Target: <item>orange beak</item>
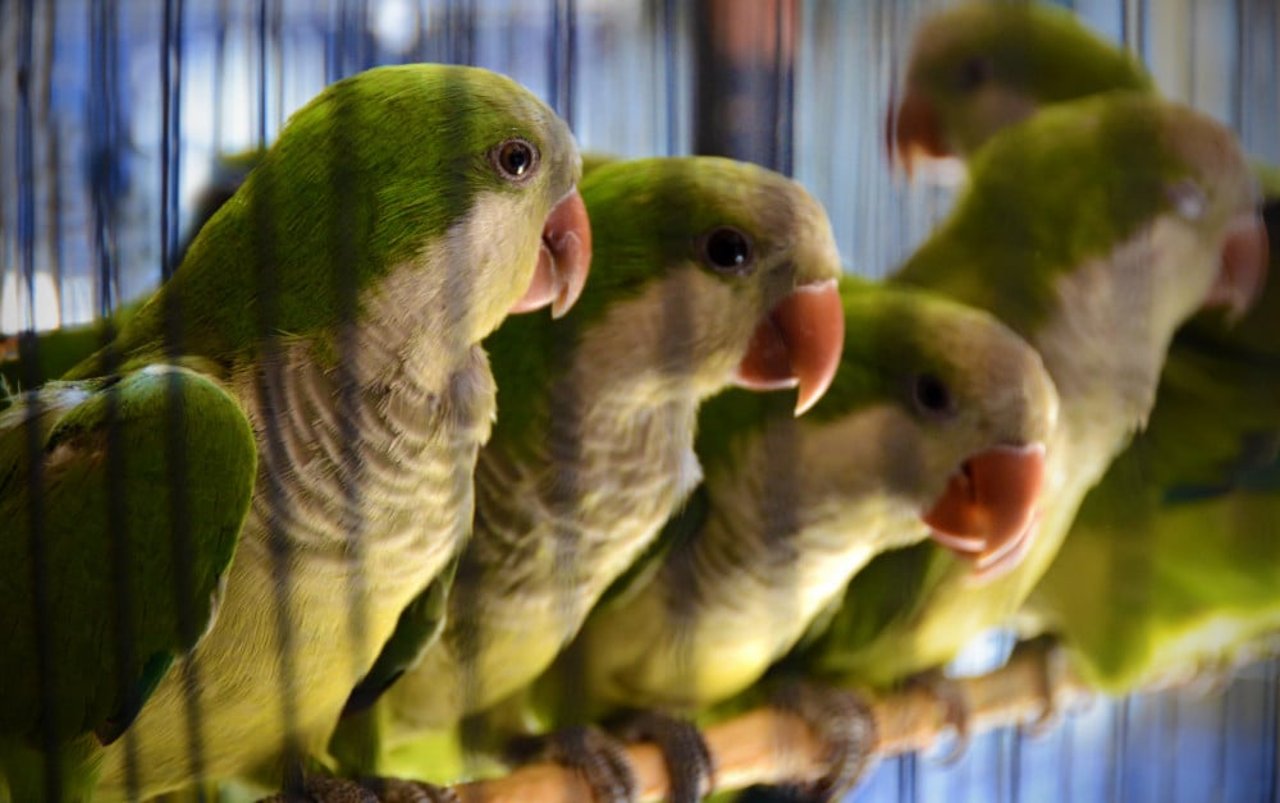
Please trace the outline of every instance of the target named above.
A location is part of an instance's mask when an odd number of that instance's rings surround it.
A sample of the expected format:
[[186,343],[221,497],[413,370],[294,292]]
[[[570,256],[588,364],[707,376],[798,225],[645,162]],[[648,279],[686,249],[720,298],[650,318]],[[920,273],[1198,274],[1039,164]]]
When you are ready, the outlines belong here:
[[534,275],[526,292],[511,309],[511,313],[521,313],[539,309],[550,304],[552,318],[560,318],[571,308],[581,294],[588,276],[592,253],[592,237],[589,218],[585,205],[575,187],[559,201],[547,217],[542,234],[542,242]]
[[798,287],[775,306],[758,324],[747,351],[734,374],[734,384],[753,390],[768,390],[798,387],[799,391],[795,412],[798,417],[808,410],[825,394],[835,376],[844,344],[844,311],[835,279]]
[[1042,443],[1026,446],[998,446],[968,458],[950,479],[942,495],[924,515],[923,520],[932,530],[932,538],[944,547],[974,561],[976,579],[988,580],[1005,573],[1017,564],[1030,546],[1037,521],[1038,501],[1045,473],[1045,449]]
[[1224,243],[1219,274],[1204,302],[1205,307],[1223,306],[1227,308],[1230,320],[1239,320],[1253,305],[1265,287],[1268,273],[1268,237],[1263,220],[1258,214],[1252,212],[1239,215],[1229,227]]
[[887,153],[891,164],[901,167],[909,179],[913,174],[916,160],[922,158],[941,158],[951,155],[942,138],[940,126],[933,105],[918,93],[909,90],[900,105],[895,106],[892,100],[885,121],[885,139]]

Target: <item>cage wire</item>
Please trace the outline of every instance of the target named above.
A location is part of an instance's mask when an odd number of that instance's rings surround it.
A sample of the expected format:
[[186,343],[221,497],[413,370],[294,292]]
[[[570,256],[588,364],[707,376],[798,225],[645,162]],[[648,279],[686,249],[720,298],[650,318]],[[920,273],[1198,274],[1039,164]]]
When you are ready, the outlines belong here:
[[[227,180],[225,156],[271,143],[290,113],[332,81],[375,65],[423,61],[476,64],[511,76],[533,90],[569,122],[583,150],[627,156],[711,153],[751,160],[795,176],[825,204],[849,270],[880,277],[907,256],[950,207],[951,191],[903,184],[885,165],[881,122],[918,20],[948,3],[935,0],[706,0],[696,3],[659,0],[6,0],[0,4],[0,194],[0,333],[11,335],[103,319],[170,276],[211,188]],[[883,763],[850,798],[857,801],[1279,800],[1277,662],[1247,666],[1218,690],[1176,689],[1099,702],[1038,739],[1008,727],[977,736],[961,760],[949,766],[915,752]],[[1079,0],[1065,3],[1096,29],[1142,57],[1166,95],[1192,104],[1230,125],[1251,155],[1280,163],[1280,10],[1272,0]],[[361,461],[352,424],[356,238],[348,236],[358,210],[344,202],[336,212],[332,277],[348,325],[338,342],[344,475],[342,527],[353,555],[362,554]],[[271,254],[288,245],[274,240],[268,195],[256,233],[264,363],[255,394],[265,429],[265,478],[289,458],[277,423],[283,398]],[[287,501],[277,483],[266,482],[272,565],[283,590],[291,570]],[[282,667],[279,692],[287,732],[295,731],[298,697],[289,663],[294,646],[287,594],[275,599]],[[188,696],[186,733],[191,775],[203,777],[199,664],[179,662]],[[957,671],[978,672],[1000,665],[1011,647],[1009,636],[997,634],[972,649]],[[175,494],[174,566],[185,566],[190,527],[181,494]],[[186,480],[178,433],[183,410],[173,406],[168,459],[175,490]],[[346,589],[351,636],[360,639],[367,591],[358,578]],[[166,308],[169,355],[182,354],[177,323],[186,310]],[[107,512],[113,544],[124,544],[126,523],[117,504]],[[793,455],[779,438],[776,483],[786,485]],[[560,558],[572,572],[576,534],[565,531],[559,541]],[[760,512],[783,533],[791,511],[784,503]],[[107,454],[114,468],[128,458],[129,444],[112,437]],[[34,614],[45,617],[41,561],[36,559]],[[557,399],[560,426],[573,426],[575,399]],[[350,168],[337,163],[331,177],[337,187],[354,181]],[[121,580],[116,608],[125,613],[136,603]],[[38,501],[33,506],[32,549],[41,555]],[[122,667],[137,660],[126,640],[116,645]],[[128,571],[119,549],[110,570],[123,579]],[[34,356],[35,338],[20,337],[23,358]],[[180,629],[192,628],[191,611],[177,611]],[[286,746],[301,767],[302,747],[291,738]],[[38,434],[32,425],[29,445],[38,454]],[[41,630],[68,626],[44,618]]]

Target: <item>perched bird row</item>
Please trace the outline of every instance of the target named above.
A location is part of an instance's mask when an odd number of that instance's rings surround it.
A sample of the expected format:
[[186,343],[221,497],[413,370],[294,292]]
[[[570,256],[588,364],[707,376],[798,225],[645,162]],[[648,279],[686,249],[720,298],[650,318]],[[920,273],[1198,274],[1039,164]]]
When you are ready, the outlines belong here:
[[[831,746],[831,772],[803,792],[830,800],[865,772],[877,727],[861,695],[939,668],[978,632],[1015,616],[1062,635],[1097,682],[1113,687],[1148,674],[1179,650],[1199,661],[1225,616],[1240,639],[1274,626],[1274,566],[1251,530],[1231,539],[1222,528],[1246,505],[1267,506],[1276,470],[1249,450],[1276,434],[1265,238],[1250,170],[1230,133],[1200,113],[1157,98],[1139,67],[1051,8],[963,7],[922,29],[889,138],[899,156],[971,156],[968,182],[950,219],[882,284],[845,277],[823,207],[794,181],[759,167],[711,157],[592,161],[585,177],[569,128],[523,88],[483,69],[429,65],[377,68],[334,84],[296,114],[240,187],[200,230],[173,278],[148,300],[91,329],[34,339],[5,371],[20,382],[0,414],[0,562],[0,628],[12,646],[0,658],[0,800],[135,799],[234,777],[322,800],[450,800],[446,784],[478,769],[447,754],[452,739],[501,761],[517,736],[547,734],[535,749],[582,771],[602,800],[631,800],[636,790],[618,739],[656,741],[667,759],[674,800],[698,800],[711,785],[715,764],[685,716],[713,717],[760,698],[803,716]],[[1209,404],[1222,411],[1201,447],[1182,442],[1186,417]],[[1237,326],[1201,308],[1226,305]],[[1149,596],[1122,582],[1136,571]]]

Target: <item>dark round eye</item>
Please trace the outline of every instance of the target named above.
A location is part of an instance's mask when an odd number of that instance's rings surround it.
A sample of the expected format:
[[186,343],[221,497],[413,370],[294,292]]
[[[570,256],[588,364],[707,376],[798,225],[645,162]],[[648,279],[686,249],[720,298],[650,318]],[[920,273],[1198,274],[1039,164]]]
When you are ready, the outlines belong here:
[[751,240],[741,231],[732,227],[725,226],[714,229],[704,236],[702,246],[702,258],[713,269],[721,272],[743,274],[749,273],[753,266],[754,256]]
[[952,398],[949,390],[944,382],[932,374],[924,373],[916,377],[913,390],[914,401],[921,412],[934,416],[946,415],[952,412]]
[[994,70],[991,62],[988,58],[981,56],[975,56],[962,63],[957,78],[958,88],[963,91],[972,91],[980,87],[992,78]]
[[532,144],[523,139],[516,138],[503,142],[496,150],[494,154],[494,161],[497,167],[504,177],[512,181],[523,181],[530,177],[537,166],[538,158],[538,151]]

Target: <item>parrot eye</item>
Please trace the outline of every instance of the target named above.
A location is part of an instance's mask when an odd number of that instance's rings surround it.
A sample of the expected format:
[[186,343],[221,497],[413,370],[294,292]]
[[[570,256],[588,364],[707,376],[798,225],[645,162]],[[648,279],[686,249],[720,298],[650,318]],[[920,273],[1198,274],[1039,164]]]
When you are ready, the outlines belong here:
[[934,375],[926,373],[922,373],[916,377],[913,390],[913,399],[920,412],[933,417],[946,416],[953,412],[953,404],[951,394],[945,383]]
[[539,157],[537,149],[530,143],[524,139],[516,138],[505,141],[494,151],[493,162],[503,177],[512,182],[522,182],[528,179],[533,173],[537,165]]
[[976,56],[967,60],[961,65],[957,78],[957,88],[962,91],[967,92],[975,90],[992,78],[994,70],[991,61],[983,56]]
[[1178,214],[1186,220],[1195,221],[1202,218],[1208,206],[1208,201],[1204,192],[1195,182],[1189,179],[1182,179],[1170,185],[1165,188],[1166,196]]
[[751,240],[741,231],[733,227],[723,226],[712,230],[702,238],[701,255],[705,263],[715,271],[740,275],[749,274],[753,268],[754,256]]

